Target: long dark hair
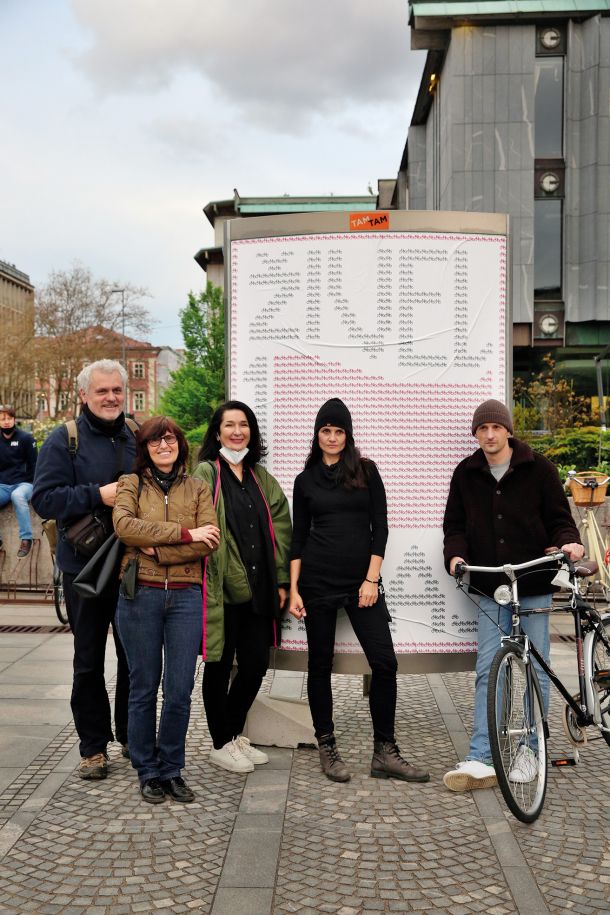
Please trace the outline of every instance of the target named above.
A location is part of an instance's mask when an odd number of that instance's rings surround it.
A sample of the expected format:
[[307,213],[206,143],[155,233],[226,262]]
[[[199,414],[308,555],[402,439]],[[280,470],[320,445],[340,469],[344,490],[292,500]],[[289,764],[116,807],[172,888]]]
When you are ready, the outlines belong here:
[[220,426],[225,412],[232,410],[238,410],[243,412],[247,419],[250,431],[250,440],[247,446],[249,450],[243,462],[246,466],[252,467],[267,455],[267,449],[262,439],[255,414],[249,406],[242,402],[235,400],[230,400],[219,406],[214,412],[204,437],[198,457],[200,462],[206,460],[215,461],[218,457],[221,446],[219,439]]
[[[344,430],[346,436],[345,447],[341,454],[337,470],[337,483],[347,489],[361,489],[368,486],[368,459],[362,457],[359,450],[356,446],[351,432]],[[309,454],[305,462],[305,470],[310,468],[323,460],[323,453],[320,447],[317,432],[313,436]]]
[[188,457],[188,443],[180,427],[170,418],[166,416],[155,416],[145,421],[136,433],[136,453],[134,470],[138,475],[148,468],[154,467],[147,446],[148,441],[159,439],[165,434],[170,433],[176,435],[178,447],[178,455],[174,466],[186,468]]

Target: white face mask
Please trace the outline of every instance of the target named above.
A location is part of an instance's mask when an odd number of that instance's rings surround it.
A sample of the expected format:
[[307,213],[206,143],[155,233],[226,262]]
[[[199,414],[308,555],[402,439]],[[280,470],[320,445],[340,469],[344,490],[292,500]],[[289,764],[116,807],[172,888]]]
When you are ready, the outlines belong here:
[[248,446],[242,449],[243,450],[235,451],[224,446],[220,448],[219,453],[230,463],[234,465],[240,464],[249,452]]

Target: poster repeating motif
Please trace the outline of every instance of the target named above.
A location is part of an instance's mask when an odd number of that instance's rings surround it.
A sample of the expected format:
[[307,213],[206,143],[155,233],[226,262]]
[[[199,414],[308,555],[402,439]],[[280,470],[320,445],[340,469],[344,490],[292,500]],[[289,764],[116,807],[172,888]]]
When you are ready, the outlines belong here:
[[[321,404],[330,397],[342,397],[353,415],[355,440],[362,453],[377,463],[387,490],[390,532],[383,573],[396,652],[471,652],[476,650],[476,612],[445,572],[442,562],[442,519],[451,474],[457,463],[475,449],[469,425],[476,405],[490,397],[505,400],[507,244],[504,235],[409,232],[360,232],[261,238],[231,241],[230,348],[230,392],[254,408],[270,451],[267,466],[289,496],[309,450],[315,416]],[[306,650],[305,626],[289,617],[283,623],[282,648]],[[336,642],[337,652],[361,651],[347,619],[339,619]]]

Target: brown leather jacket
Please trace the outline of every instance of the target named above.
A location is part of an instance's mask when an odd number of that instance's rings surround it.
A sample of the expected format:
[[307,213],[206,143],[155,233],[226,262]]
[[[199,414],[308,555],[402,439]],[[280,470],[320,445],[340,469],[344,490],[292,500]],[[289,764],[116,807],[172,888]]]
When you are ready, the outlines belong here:
[[[149,583],[188,584],[202,584],[202,558],[213,551],[203,542],[182,542],[183,530],[217,523],[209,488],[204,482],[185,475],[178,475],[167,496],[153,480],[150,472],[144,472],[141,492],[138,497],[139,477],[134,473],[119,478],[113,516],[115,531],[127,548],[121,564],[121,575],[130,558],[138,556],[138,581],[143,584]],[[145,555],[139,547],[155,547],[155,556]]]

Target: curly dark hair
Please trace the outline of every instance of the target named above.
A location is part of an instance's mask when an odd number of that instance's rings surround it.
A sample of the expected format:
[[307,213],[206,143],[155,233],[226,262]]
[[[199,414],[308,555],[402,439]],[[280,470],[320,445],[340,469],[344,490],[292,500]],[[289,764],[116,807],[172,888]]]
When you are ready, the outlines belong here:
[[[371,462],[366,458],[362,457],[359,450],[356,446],[352,433],[347,430],[343,430],[346,436],[345,448],[341,454],[337,471],[337,483],[347,489],[361,489],[368,487],[368,472]],[[305,462],[305,470],[311,467],[323,460],[323,453],[320,447],[317,432],[313,436],[309,454]]]
[[225,412],[232,410],[240,410],[245,414],[250,430],[250,440],[248,444],[249,451],[244,460],[244,465],[252,467],[267,455],[267,449],[262,439],[255,414],[249,406],[242,402],[235,400],[230,400],[220,405],[214,412],[204,437],[198,457],[199,462],[207,460],[216,461],[221,447],[219,440],[220,427]]
[[147,447],[148,442],[155,439],[159,439],[165,434],[170,433],[176,435],[178,447],[178,455],[175,464],[180,468],[186,468],[188,459],[188,444],[184,434],[178,425],[170,418],[166,416],[155,416],[145,421],[136,433],[136,453],[134,471],[139,475],[145,470],[154,466]]

